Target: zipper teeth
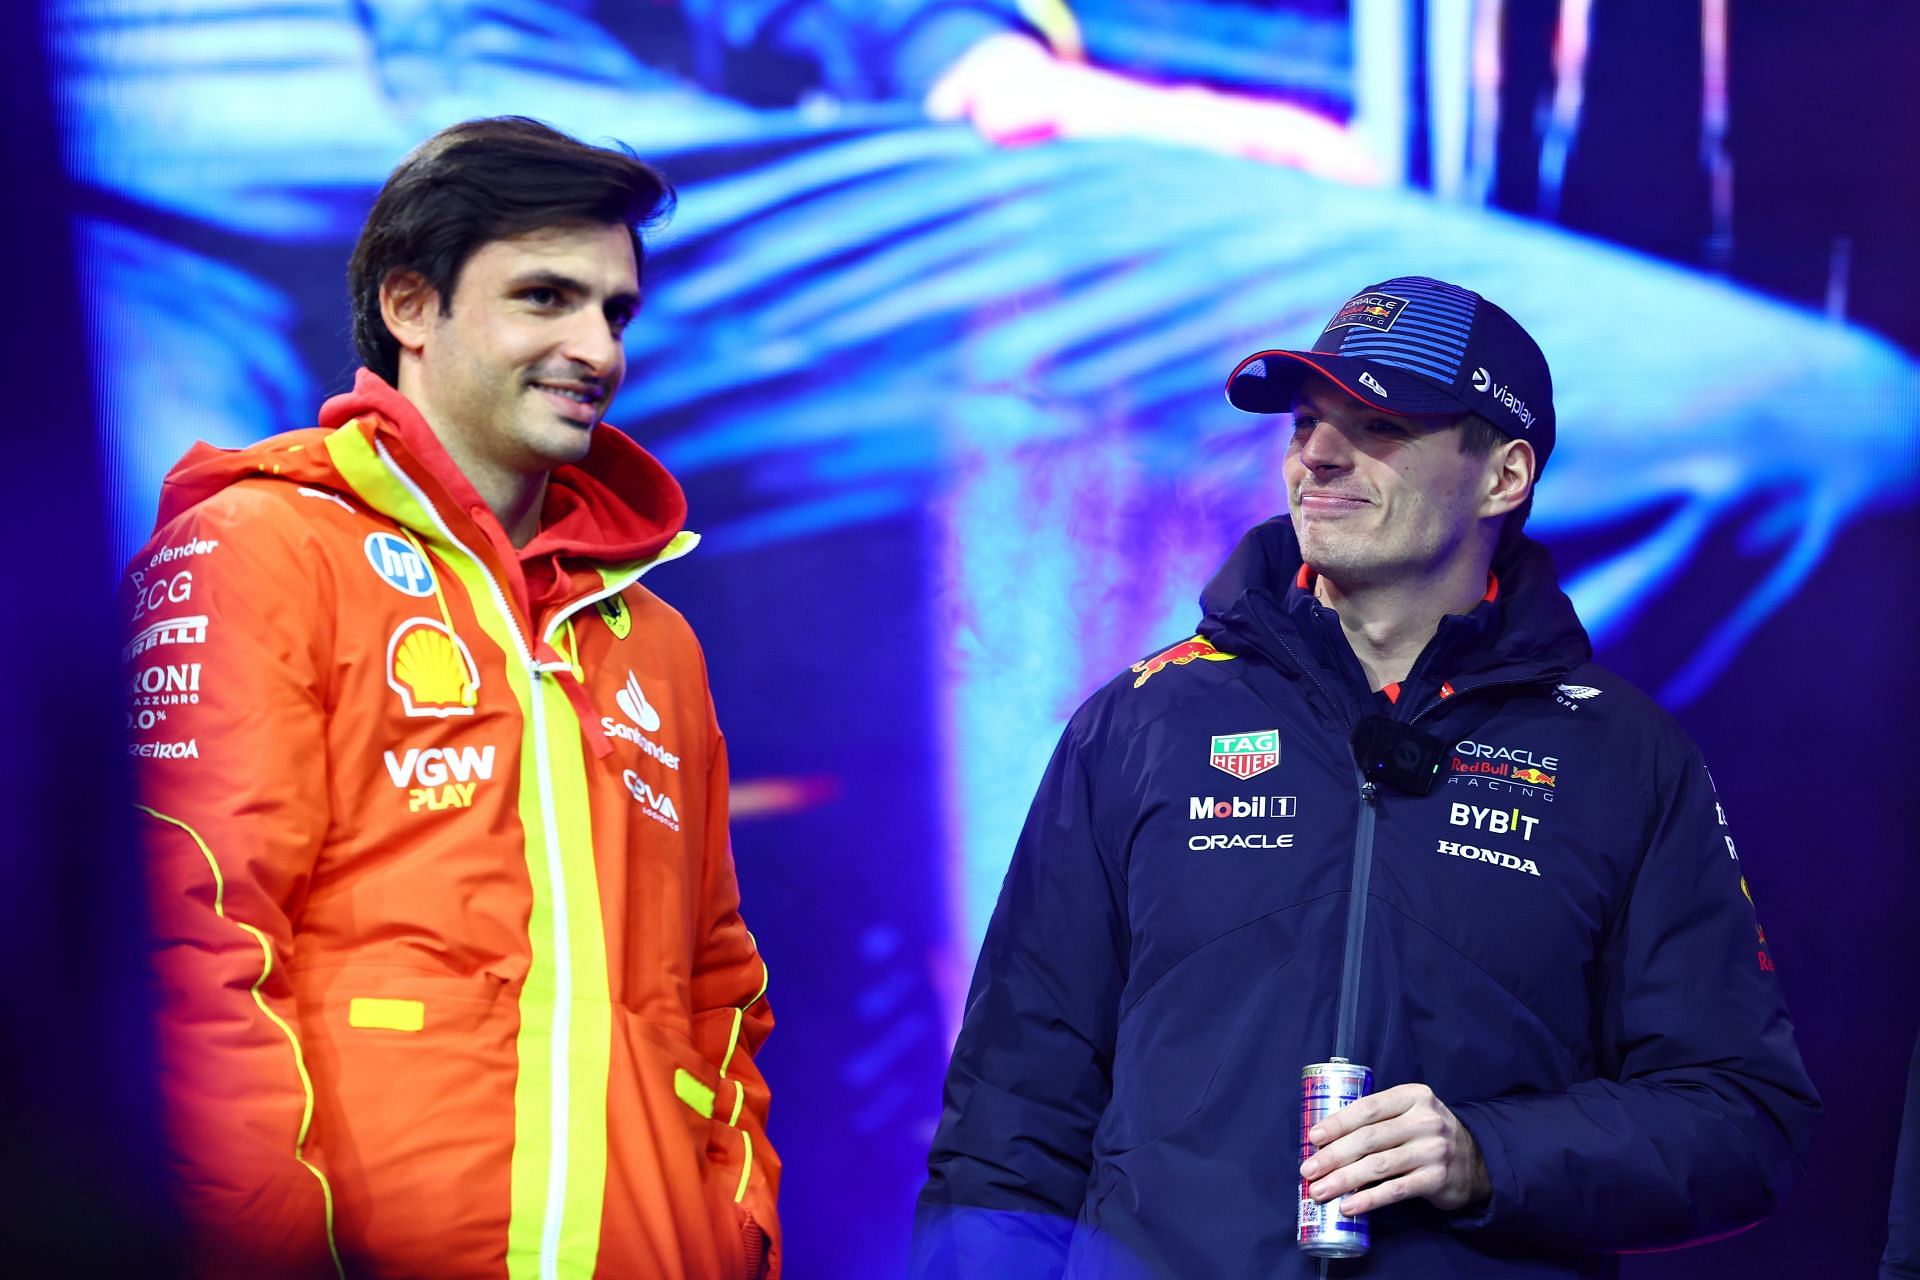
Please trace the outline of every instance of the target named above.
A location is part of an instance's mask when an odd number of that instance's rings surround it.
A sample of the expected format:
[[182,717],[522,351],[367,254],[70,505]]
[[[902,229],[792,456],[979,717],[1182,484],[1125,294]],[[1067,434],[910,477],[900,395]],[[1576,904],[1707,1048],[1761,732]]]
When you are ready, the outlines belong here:
[[[1360,772],[1356,763],[1356,777],[1359,781],[1360,808],[1357,819],[1349,893],[1350,897],[1336,1020],[1334,1057],[1350,1058],[1357,1026],[1359,981],[1364,955],[1364,936],[1370,880],[1375,817],[1374,808],[1376,789]],[[1338,712],[1351,737],[1352,723],[1344,704],[1332,698],[1312,667],[1300,659],[1299,655],[1257,607],[1250,605],[1250,610],[1280,647]]]
[[1364,782],[1356,832],[1346,939],[1343,956],[1342,978],[1337,1012],[1334,1056],[1351,1058],[1357,1027],[1359,989],[1364,957],[1364,939],[1376,817],[1372,784]]
[[555,956],[555,1003],[549,1065],[551,1078],[550,1137],[547,1202],[542,1234],[541,1267],[542,1280],[558,1275],[558,1252],[563,1222],[569,1152],[570,1092],[568,1070],[571,1023],[572,981],[566,889],[557,838],[557,821],[547,749],[547,730],[542,688],[536,672],[531,701],[542,818],[547,848],[548,880],[555,906],[552,915]]
[[530,645],[497,580],[483,560],[454,534],[431,499],[393,459],[382,441],[376,440],[374,446],[383,463],[413,498],[425,508],[439,533],[468,558],[480,571],[488,586],[498,611],[507,622],[523,662],[531,669],[536,670]]
[[564,1213],[570,1101],[567,1068],[571,1018],[572,980],[566,891],[560,857],[541,682],[543,667],[537,662],[498,581],[484,561],[454,535],[433,501],[394,461],[382,442],[375,440],[375,448],[383,463],[415,500],[427,511],[436,529],[482,573],[499,614],[506,620],[521,659],[533,678],[530,701],[540,805],[547,846],[548,880],[554,903],[552,917],[555,942],[555,1005],[549,1069],[552,1078],[550,1112],[551,1137],[546,1211],[543,1223],[540,1268],[543,1279],[557,1276],[559,1241]]

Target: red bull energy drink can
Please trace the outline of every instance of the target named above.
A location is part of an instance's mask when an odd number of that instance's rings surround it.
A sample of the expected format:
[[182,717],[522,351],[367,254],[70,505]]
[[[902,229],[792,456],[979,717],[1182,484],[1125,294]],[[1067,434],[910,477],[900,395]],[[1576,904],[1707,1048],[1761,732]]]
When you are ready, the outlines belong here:
[[[1325,1117],[1371,1092],[1373,1078],[1370,1068],[1336,1057],[1327,1062],[1310,1064],[1302,1069],[1300,1141],[1300,1160],[1304,1161],[1316,1152],[1307,1135]],[[1347,1216],[1339,1212],[1339,1199],[1321,1205],[1310,1197],[1306,1178],[1301,1179],[1299,1191],[1296,1244],[1308,1256],[1339,1259],[1363,1256],[1371,1246],[1366,1218]]]

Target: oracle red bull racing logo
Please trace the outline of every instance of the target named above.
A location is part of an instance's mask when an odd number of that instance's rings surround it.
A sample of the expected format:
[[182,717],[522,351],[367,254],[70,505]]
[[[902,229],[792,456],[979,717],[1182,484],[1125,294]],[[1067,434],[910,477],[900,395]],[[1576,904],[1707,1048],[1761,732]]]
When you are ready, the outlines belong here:
[[1483,786],[1493,790],[1514,791],[1552,799],[1561,775],[1558,757],[1537,754],[1525,748],[1513,748],[1463,740],[1454,745],[1449,762],[1449,783],[1454,785]]
[[1211,735],[1209,765],[1244,781],[1277,767],[1280,757],[1280,742],[1277,729]]
[[1359,294],[1350,299],[1326,327],[1328,331],[1345,327],[1364,327],[1384,332],[1390,330],[1401,312],[1408,303],[1408,299],[1377,292]]
[[1138,675],[1132,686],[1138,688],[1154,675],[1169,666],[1185,665],[1197,660],[1220,662],[1233,660],[1234,655],[1219,652],[1208,641],[1196,635],[1157,654],[1132,665],[1130,670]]

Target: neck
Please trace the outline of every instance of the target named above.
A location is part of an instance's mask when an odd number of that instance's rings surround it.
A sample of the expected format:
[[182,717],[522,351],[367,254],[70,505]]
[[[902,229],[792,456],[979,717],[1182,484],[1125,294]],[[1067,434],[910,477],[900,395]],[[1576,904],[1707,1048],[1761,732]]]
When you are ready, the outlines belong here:
[[504,470],[488,476],[478,472],[450,450],[451,455],[501,524],[512,546],[517,549],[525,547],[537,533],[548,478],[546,472],[531,476]]
[[1489,566],[1475,559],[1445,574],[1411,582],[1344,586],[1321,574],[1314,582],[1315,596],[1336,611],[1346,638],[1374,690],[1403,681],[1447,614],[1466,614],[1486,595]]
[[527,472],[508,466],[476,447],[467,435],[451,427],[433,406],[420,379],[403,358],[397,389],[412,403],[453,463],[499,522],[513,547],[522,549],[538,531],[548,477],[548,471]]

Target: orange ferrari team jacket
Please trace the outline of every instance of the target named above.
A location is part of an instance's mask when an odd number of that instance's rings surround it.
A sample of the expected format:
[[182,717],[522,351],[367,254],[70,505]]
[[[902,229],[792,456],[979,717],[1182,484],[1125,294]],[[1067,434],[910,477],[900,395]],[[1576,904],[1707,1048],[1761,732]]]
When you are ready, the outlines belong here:
[[365,371],[353,391],[324,406],[320,425],[234,452],[196,445],[166,481],[156,534],[128,569],[129,739],[146,833],[168,1153],[201,1274],[260,1276],[751,1278],[778,1275],[777,1161],[764,1133],[769,1093],[752,1057],[770,1029],[764,965],[741,918],[727,834],[727,766],[698,645],[682,617],[639,584],[647,569],[691,549],[680,488],[651,456],[604,424],[582,463],[552,473],[538,535],[517,552],[409,402]]

